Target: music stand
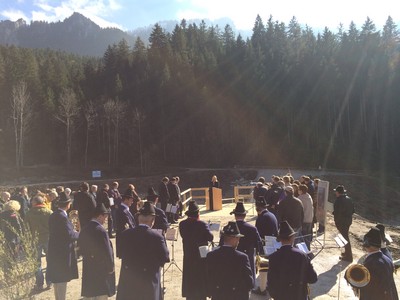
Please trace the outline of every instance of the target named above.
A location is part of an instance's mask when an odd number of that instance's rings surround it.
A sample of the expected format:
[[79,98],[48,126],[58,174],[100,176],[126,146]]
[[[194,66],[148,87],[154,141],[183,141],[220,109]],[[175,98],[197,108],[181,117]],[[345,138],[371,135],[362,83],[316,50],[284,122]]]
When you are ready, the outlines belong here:
[[175,265],[174,266],[182,273],[182,270],[178,265],[175,260],[174,255],[174,242],[177,241],[178,236],[178,232],[177,227],[170,227],[169,229],[168,227],[165,237],[166,241],[171,241],[171,249],[172,254],[171,255],[171,259],[167,267],[164,271],[163,274],[165,274],[171,266]]

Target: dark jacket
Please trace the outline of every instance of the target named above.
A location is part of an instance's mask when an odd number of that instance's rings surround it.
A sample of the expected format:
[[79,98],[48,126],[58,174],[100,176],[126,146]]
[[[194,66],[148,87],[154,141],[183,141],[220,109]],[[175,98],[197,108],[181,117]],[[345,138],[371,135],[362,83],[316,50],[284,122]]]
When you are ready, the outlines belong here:
[[78,215],[80,224],[80,228],[83,228],[90,221],[93,216],[94,211],[96,207],[96,202],[92,196],[92,195],[87,192],[79,191],[74,195],[74,199],[72,209],[78,211]]
[[352,216],[355,211],[353,202],[351,198],[346,195],[343,194],[336,198],[336,200],[334,204],[334,210],[333,212],[335,224],[341,226],[350,226],[352,223]]
[[158,189],[159,199],[160,205],[161,203],[161,208],[165,211],[167,204],[168,203],[170,199],[170,195],[166,184],[163,183],[165,182],[161,182]]
[[160,269],[165,263],[169,261],[169,253],[164,238],[159,234],[146,226],[140,225],[134,228],[124,231],[121,235],[121,252],[120,257],[122,258],[121,269],[118,286],[117,300],[160,300],[162,291],[160,281],[161,276]]
[[252,271],[250,265],[247,255],[231,247],[226,246],[222,246],[207,254],[206,262],[207,272],[207,279],[208,293],[212,300],[249,300],[249,292],[253,285]]
[[49,241],[47,257],[47,280],[54,283],[68,282],[72,279],[78,278],[77,260],[76,259],[74,247],[74,241],[78,240],[79,233],[73,230],[73,226],[63,210],[58,209],[49,217]]
[[287,221],[291,227],[295,230],[302,227],[303,222],[304,218],[304,210],[302,202],[297,198],[291,195],[287,195],[283,200],[279,202],[278,209],[278,219],[279,223],[285,221]]
[[196,218],[190,217],[180,222],[179,226],[180,234],[182,238],[184,255],[183,256],[183,267],[182,290],[182,297],[207,297],[206,288],[206,267],[205,258],[200,258],[199,246],[204,246],[213,240],[213,235],[210,230],[208,224]]
[[267,277],[268,289],[270,296],[276,300],[307,300],[308,291],[307,287],[308,283],[315,283],[317,280],[317,275],[307,255],[298,249],[286,244],[269,256],[269,268]]
[[278,223],[276,218],[274,214],[265,209],[257,218],[255,225],[261,238],[265,240],[265,236],[274,236],[276,237],[278,233]]
[[114,260],[112,245],[109,239],[108,234],[101,224],[92,219],[80,233],[78,242],[81,253],[83,257],[82,286],[82,290],[81,295],[85,297],[92,297],[104,295],[108,295],[109,297],[115,294],[115,283]]
[[101,189],[103,190],[99,193],[97,193],[96,201],[98,205],[100,204],[104,204],[104,206],[108,209],[110,208],[110,204],[108,191],[104,189]]
[[360,300],[397,300],[399,299],[396,287],[393,276],[393,265],[388,257],[387,258],[381,251],[368,255],[363,264],[368,270],[370,274],[370,280],[368,284],[364,287],[360,289]]
[[169,182],[167,186],[168,192],[170,197],[169,199],[169,203],[176,205],[176,204],[180,199],[179,189],[177,185],[171,182]]
[[134,228],[135,226],[135,222],[134,218],[130,212],[128,206],[127,206],[123,203],[121,203],[118,207],[116,211],[116,226],[115,224],[116,231],[116,256],[120,258],[120,234],[125,230],[129,228]]

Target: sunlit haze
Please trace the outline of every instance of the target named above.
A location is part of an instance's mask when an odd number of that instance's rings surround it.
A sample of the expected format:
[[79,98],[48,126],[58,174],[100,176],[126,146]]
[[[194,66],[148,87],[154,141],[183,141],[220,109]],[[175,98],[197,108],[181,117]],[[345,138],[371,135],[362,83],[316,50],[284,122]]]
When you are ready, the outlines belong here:
[[208,19],[212,21],[221,18],[228,18],[232,20],[236,28],[242,30],[252,29],[257,13],[261,16],[265,24],[271,15],[273,20],[288,23],[294,15],[300,24],[306,24],[315,29],[320,29],[326,26],[332,30],[336,30],[341,23],[346,29],[352,20],[360,28],[368,17],[374,22],[378,30],[382,28],[389,15],[398,25],[400,21],[400,6],[398,1],[393,0],[371,1],[346,0],[328,1],[307,0],[303,1],[294,0],[280,1],[258,0],[237,1],[227,0],[103,0],[67,0],[63,1],[41,0],[20,0],[14,1],[0,0],[0,19],[8,19],[13,21],[22,18],[29,22],[41,20],[51,22],[61,21],[68,17],[74,12],[78,12],[84,15],[102,27],[116,27],[126,30],[132,30],[136,28],[150,25],[159,21],[188,19]]

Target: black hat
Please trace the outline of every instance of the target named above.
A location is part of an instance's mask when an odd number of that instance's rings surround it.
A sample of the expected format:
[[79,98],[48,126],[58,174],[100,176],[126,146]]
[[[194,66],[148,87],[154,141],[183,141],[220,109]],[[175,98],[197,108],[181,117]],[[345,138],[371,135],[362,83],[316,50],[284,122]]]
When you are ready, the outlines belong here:
[[239,215],[246,215],[247,211],[245,210],[243,202],[239,202],[241,201],[237,202],[235,209],[231,212],[230,211],[231,216],[232,214]]
[[371,228],[367,234],[365,234],[363,242],[363,246],[366,247],[372,246],[374,247],[381,248],[381,236],[380,231],[378,228],[374,227],[372,228]]
[[122,198],[132,198],[132,199],[134,198],[133,191],[131,189],[127,189],[123,195],[122,194]]
[[380,233],[382,241],[383,242],[387,245],[391,244],[390,243],[390,242],[387,236],[388,236],[385,232],[385,226],[382,224],[377,224],[376,227],[377,228],[380,230]]
[[256,200],[255,205],[258,207],[266,207],[268,205],[264,197],[262,196],[260,196],[256,199],[254,200]]
[[99,205],[98,203],[95,209],[94,214],[95,215],[106,214],[110,214],[110,210],[105,207],[103,203],[99,203]]
[[61,204],[65,204],[70,202],[73,200],[69,197],[71,196],[68,196],[63,192],[59,194],[59,196],[58,203]]
[[280,238],[286,239],[296,234],[296,233],[287,221],[284,221],[280,223],[280,227],[278,235],[279,239]]
[[221,230],[221,234],[225,236],[238,237],[244,237],[244,235],[240,234],[240,232],[236,222],[232,221],[230,221],[225,227],[224,225],[222,232]]
[[155,211],[154,206],[151,202],[146,201],[143,206],[139,211],[139,215],[150,215],[154,216],[156,215]]
[[192,200],[190,202],[189,200],[189,205],[188,210],[184,213],[189,216],[192,215],[197,215],[200,209],[199,208],[198,203],[197,205],[196,201]]
[[337,192],[341,194],[347,193],[346,192],[346,191],[343,185],[338,185],[333,191]]
[[146,197],[147,201],[154,202],[158,198],[158,194],[156,192],[153,187],[149,187],[148,190],[147,195]]

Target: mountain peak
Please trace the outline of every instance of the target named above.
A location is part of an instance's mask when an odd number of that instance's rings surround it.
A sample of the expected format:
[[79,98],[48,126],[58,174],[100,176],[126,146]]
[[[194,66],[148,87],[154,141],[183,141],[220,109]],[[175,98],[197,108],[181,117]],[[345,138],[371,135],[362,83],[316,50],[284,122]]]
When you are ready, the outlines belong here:
[[64,23],[69,24],[67,23],[72,23],[84,25],[92,25],[99,26],[91,20],[80,13],[78,12],[74,12],[72,15],[64,20]]

